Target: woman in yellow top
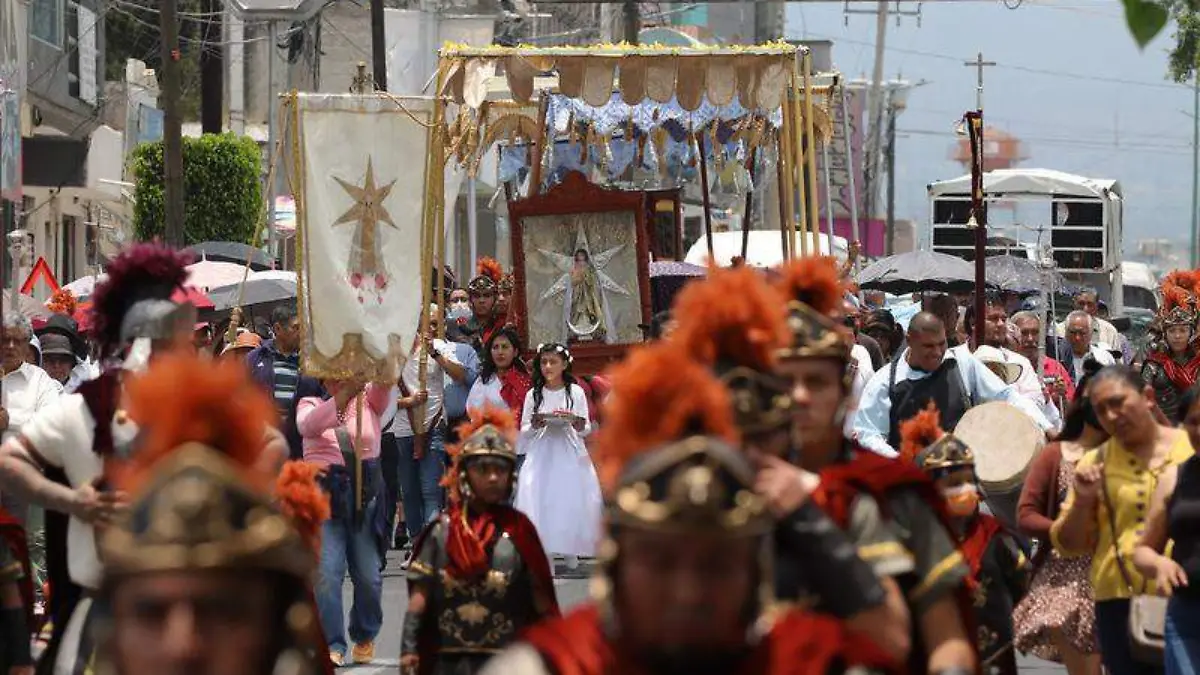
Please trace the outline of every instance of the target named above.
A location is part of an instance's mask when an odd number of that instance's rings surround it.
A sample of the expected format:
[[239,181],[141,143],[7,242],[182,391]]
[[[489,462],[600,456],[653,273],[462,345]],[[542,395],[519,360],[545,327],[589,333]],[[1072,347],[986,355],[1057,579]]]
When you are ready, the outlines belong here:
[[1134,566],[1131,557],[1144,529],[1151,499],[1163,471],[1187,460],[1194,452],[1185,432],[1156,423],[1154,392],[1135,371],[1120,365],[1104,367],[1093,377],[1087,396],[1103,429],[1112,435],[1109,441],[1084,455],[1077,465],[1073,487],[1050,535],[1055,548],[1064,556],[1092,554],[1091,578],[1096,606],[1096,629],[1105,668],[1113,675],[1133,675],[1162,673],[1161,667],[1140,663],[1132,658],[1128,628],[1130,597],[1135,593],[1152,592],[1154,587]]

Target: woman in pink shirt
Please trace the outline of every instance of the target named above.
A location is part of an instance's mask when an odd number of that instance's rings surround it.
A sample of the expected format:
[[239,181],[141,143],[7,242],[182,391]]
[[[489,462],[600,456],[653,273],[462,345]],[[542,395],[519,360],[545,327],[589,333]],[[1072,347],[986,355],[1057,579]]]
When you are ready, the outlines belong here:
[[[346,662],[347,643],[342,598],[342,584],[348,568],[354,589],[354,601],[350,613],[349,636],[353,643],[351,657],[354,663],[369,663],[374,657],[374,641],[382,625],[382,557],[388,544],[383,509],[383,483],[379,463],[381,432],[381,416],[387,406],[391,386],[348,381],[324,381],[329,397],[305,397],[297,403],[297,427],[303,440],[304,460],[322,468],[321,484],[331,497],[331,518],[323,525],[320,569],[316,597],[320,621],[330,648],[330,658],[338,667]],[[357,504],[355,454],[362,462],[362,501]]]

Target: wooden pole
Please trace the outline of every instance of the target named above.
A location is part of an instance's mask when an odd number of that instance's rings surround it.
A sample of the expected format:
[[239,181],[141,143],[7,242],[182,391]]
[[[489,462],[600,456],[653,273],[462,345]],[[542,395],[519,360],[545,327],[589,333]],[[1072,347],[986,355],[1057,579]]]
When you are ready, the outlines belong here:
[[714,244],[711,217],[710,192],[708,179],[707,162],[707,155],[702,133],[695,134],[697,148],[700,156],[699,161],[700,166],[702,206],[704,210],[703,219],[706,241],[710,262],[714,262]]
[[546,126],[546,119],[548,114],[549,98],[544,92],[539,95],[539,101],[537,133],[537,137],[532,140],[532,163],[528,196],[536,196],[540,191],[542,166],[548,136],[549,142],[554,143],[553,133],[547,133]]
[[180,52],[178,35],[177,0],[163,0],[159,7],[161,36],[162,82],[164,101],[164,157],[165,241],[168,245],[178,248],[185,246],[184,217],[183,171],[180,106]]
[[[808,255],[808,237],[807,224],[808,212],[805,185],[805,155],[803,126],[799,96],[800,96],[799,84],[794,66],[790,77],[789,98],[790,103],[789,114],[793,123],[790,140],[795,145],[791,163],[793,186],[797,199],[795,211],[796,226],[793,230],[793,240],[798,236],[794,232],[799,229],[799,254],[803,257]],[[798,250],[793,243],[793,254]]]
[[[819,238],[819,222],[816,155],[817,143],[813,113],[811,63],[812,59],[811,52],[806,51],[802,58],[802,72],[804,95],[804,118],[805,148],[807,161],[804,166],[807,170],[808,217],[805,232],[806,240],[810,235],[813,240],[814,253],[820,255]],[[833,252],[833,242],[830,238],[829,249],[831,256]]]
[[751,182],[751,189],[747,191],[743,216],[741,252],[741,257],[744,263],[748,255],[753,199],[755,182],[757,151],[757,146],[751,149],[747,167]]
[[385,16],[383,0],[371,0],[370,7],[373,70],[374,86],[376,90],[387,91],[386,41],[385,36]]

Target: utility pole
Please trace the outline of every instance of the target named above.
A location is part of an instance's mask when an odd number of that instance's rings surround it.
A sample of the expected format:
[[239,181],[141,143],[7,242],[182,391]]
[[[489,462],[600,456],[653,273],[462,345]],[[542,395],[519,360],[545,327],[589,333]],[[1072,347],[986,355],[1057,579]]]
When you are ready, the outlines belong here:
[[623,25],[624,41],[632,45],[638,45],[640,42],[639,37],[641,20],[639,3],[635,0],[625,0],[623,3]]
[[220,134],[224,129],[224,55],[227,49],[223,39],[223,10],[221,0],[204,0],[201,5],[204,15],[200,33],[203,43],[200,56],[201,96],[201,116],[202,132],[206,134]]
[[978,52],[976,60],[963,64],[977,69],[976,111],[967,113],[966,120],[969,130],[972,152],[972,219],[975,229],[975,284],[974,307],[974,343],[976,347],[983,344],[986,306],[985,299],[986,275],[987,213],[984,197],[985,155],[983,112],[984,67],[995,66],[995,62],[984,61],[981,53]]
[[371,0],[370,9],[372,44],[373,78],[375,90],[387,91],[387,75],[385,29],[385,16],[383,0]]
[[885,98],[883,78],[886,34],[889,15],[889,0],[878,0],[876,12],[877,20],[875,50],[872,81],[871,112],[871,119],[869,124],[870,138],[867,147],[865,170],[867,179],[865,188],[866,204],[866,218],[869,220],[875,216],[875,208],[878,189],[878,178],[880,166],[882,124],[885,105]]
[[162,0],[159,10],[160,16],[162,75],[162,87],[164,99],[164,185],[165,207],[165,244],[180,248],[185,245],[183,189],[183,172],[180,107],[180,57],[176,0]]
[[898,112],[892,102],[894,94],[890,92],[889,94],[886,160],[886,170],[888,175],[887,186],[886,211],[886,255],[890,256],[895,254],[895,155],[896,133],[896,118]]

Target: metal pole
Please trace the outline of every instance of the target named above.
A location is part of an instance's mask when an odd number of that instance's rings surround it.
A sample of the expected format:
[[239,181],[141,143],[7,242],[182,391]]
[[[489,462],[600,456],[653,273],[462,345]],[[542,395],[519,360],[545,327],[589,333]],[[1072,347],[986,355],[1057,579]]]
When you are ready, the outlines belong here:
[[477,236],[478,232],[477,217],[477,183],[474,169],[470,169],[467,178],[468,195],[467,216],[469,260],[468,267],[478,261],[477,252]]
[[[271,20],[268,24],[267,66],[268,90],[268,132],[267,153],[268,161],[273,161],[277,154],[276,147],[280,141],[278,137],[278,93],[275,85],[278,32],[277,22]],[[273,179],[267,184],[267,251],[273,266],[276,259],[276,205],[277,187]]]
[[176,0],[164,0],[160,6],[161,54],[163,74],[162,78],[164,99],[164,185],[165,207],[165,241],[170,246],[181,247],[185,245],[183,195],[183,171],[180,105],[180,54]]
[[1200,68],[1193,75],[1193,161],[1192,194],[1190,267],[1195,268],[1200,264],[1200,224],[1200,171]]
[[826,216],[826,226],[828,239],[829,253],[832,256],[834,252],[834,240],[835,234],[834,223],[832,189],[830,166],[830,160],[828,143],[822,142],[822,152],[823,178],[825,189],[826,198],[825,202]]
[[381,91],[387,91],[387,74],[384,0],[371,0],[370,8],[374,89]]

